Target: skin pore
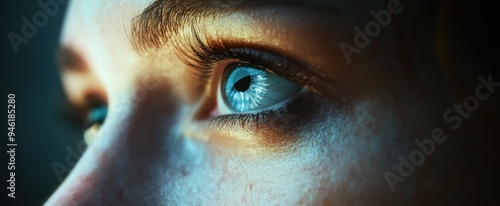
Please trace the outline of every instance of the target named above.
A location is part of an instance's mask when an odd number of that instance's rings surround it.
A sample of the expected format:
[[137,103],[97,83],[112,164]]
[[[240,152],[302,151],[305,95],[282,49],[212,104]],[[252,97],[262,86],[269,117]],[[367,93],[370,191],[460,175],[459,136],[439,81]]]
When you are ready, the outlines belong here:
[[[441,204],[453,204],[449,197],[441,195],[450,189],[442,183],[447,180],[446,173],[440,172],[454,153],[448,153],[437,160],[426,160],[416,174],[397,184],[395,193],[391,192],[383,175],[387,171],[394,171],[398,163],[397,156],[409,154],[415,146],[412,140],[427,138],[432,130],[443,122],[439,118],[452,97],[432,95],[450,92],[437,56],[435,52],[434,15],[417,15],[426,8],[426,4],[401,1],[405,9],[401,16],[394,16],[390,25],[384,28],[361,53],[352,55],[352,62],[348,64],[338,44],[353,41],[353,28],[371,20],[370,11],[384,9],[387,1],[372,1],[361,3],[316,0],[278,1],[227,1],[226,6],[208,1],[121,1],[73,0],[70,5],[61,39],[62,79],[69,100],[76,105],[89,105],[92,100],[107,104],[108,112],[98,138],[87,150],[66,180],[48,200],[46,205],[92,205],[97,204],[170,205],[421,205],[430,199]],[[230,64],[247,62],[263,67],[304,88],[272,112],[260,115],[224,113],[220,89],[225,70]],[[439,149],[443,155],[450,144]]]

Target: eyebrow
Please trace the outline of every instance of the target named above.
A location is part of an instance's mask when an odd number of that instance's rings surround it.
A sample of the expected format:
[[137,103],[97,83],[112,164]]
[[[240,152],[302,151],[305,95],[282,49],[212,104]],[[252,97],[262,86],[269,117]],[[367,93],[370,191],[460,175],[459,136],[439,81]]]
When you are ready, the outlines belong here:
[[85,62],[82,56],[74,49],[68,46],[60,46],[56,51],[56,61],[60,69],[64,71],[81,71],[87,69],[86,63]]
[[236,11],[254,9],[279,5],[294,6],[299,8],[323,10],[335,14],[341,13],[338,8],[347,5],[339,0],[287,0],[285,3],[281,0],[215,0],[211,1],[203,0],[156,0],[139,15],[132,19],[131,36],[130,40],[135,50],[141,53],[153,49],[158,49],[165,45],[167,42],[183,28],[194,28],[195,25],[200,22],[202,18],[212,15],[224,14]]

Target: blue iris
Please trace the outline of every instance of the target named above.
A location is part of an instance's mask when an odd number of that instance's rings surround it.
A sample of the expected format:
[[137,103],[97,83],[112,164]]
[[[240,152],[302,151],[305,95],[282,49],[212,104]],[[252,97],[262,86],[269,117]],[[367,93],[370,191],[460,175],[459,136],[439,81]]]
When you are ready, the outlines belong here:
[[90,126],[97,123],[98,124],[102,125],[107,115],[107,111],[108,111],[106,106],[100,106],[98,107],[92,108],[89,112],[87,116],[87,124]]
[[227,68],[223,77],[221,91],[223,99],[228,107],[235,112],[243,112],[261,110],[284,101],[292,97],[296,94],[301,91],[302,88],[294,83],[283,78],[273,73],[249,64],[237,64]]

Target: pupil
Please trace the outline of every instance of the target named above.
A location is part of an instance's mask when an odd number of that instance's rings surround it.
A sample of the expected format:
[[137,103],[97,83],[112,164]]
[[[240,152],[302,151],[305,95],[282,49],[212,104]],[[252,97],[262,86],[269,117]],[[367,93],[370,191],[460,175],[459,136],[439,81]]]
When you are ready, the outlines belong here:
[[251,84],[251,76],[245,76],[237,81],[234,85],[235,90],[239,92],[243,92],[249,89],[249,88]]

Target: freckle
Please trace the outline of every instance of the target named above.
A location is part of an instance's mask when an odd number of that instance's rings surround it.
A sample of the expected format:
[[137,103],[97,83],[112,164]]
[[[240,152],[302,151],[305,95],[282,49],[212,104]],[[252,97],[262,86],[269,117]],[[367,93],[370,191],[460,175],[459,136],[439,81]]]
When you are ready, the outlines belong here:
[[253,187],[253,183],[249,184],[249,188],[251,191]]

